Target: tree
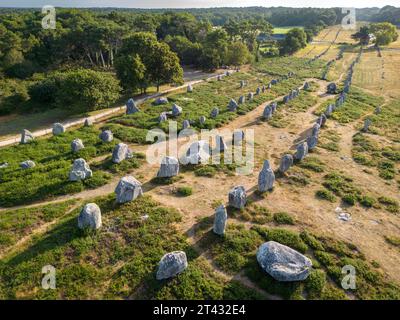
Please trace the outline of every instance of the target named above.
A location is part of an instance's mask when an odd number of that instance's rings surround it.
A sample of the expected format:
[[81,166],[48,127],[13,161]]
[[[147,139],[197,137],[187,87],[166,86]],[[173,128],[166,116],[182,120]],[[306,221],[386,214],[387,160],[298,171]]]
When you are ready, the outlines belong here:
[[241,42],[234,42],[228,46],[227,61],[228,64],[236,66],[242,65],[248,62],[250,58],[250,53],[246,45]]
[[124,55],[116,59],[114,68],[115,67],[118,79],[119,79],[121,84],[124,89],[129,89],[134,91],[140,88],[144,88],[146,86],[144,85],[146,68],[139,56],[140,55],[134,54],[136,55]]
[[370,32],[374,35],[376,39],[375,42],[377,46],[387,45],[397,40],[398,39],[398,35],[396,27],[392,24],[388,22],[383,22],[381,23],[375,23],[370,25]]
[[297,28],[292,28],[287,34],[285,39],[282,43],[280,49],[281,54],[285,55],[288,54],[292,54],[305,47],[306,47],[307,43],[307,36],[303,29]]
[[194,43],[185,37],[181,36],[167,36],[164,41],[170,46],[171,50],[177,54],[182,64],[189,65],[197,65],[202,51],[202,45],[199,43]]
[[352,39],[357,40],[362,44],[368,44],[366,41],[367,38],[369,42],[369,36],[371,32],[369,26],[362,26],[358,32],[356,33],[351,35]]
[[212,70],[220,67],[226,63],[227,54],[228,48],[228,36],[227,32],[223,29],[216,29],[211,32],[207,34],[206,38],[203,44],[203,53],[200,59],[200,63],[203,68]]

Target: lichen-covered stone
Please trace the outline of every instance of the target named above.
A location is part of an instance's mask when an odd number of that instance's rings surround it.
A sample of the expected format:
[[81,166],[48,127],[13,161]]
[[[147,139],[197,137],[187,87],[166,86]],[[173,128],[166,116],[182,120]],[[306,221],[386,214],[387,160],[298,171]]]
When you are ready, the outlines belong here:
[[265,192],[272,189],[275,181],[275,175],[273,171],[270,166],[269,160],[265,160],[263,166],[263,167],[259,174],[258,179],[258,190],[261,192]]
[[292,281],[304,281],[309,275],[311,270],[312,264],[311,260],[297,251],[291,248],[274,241],[270,241],[262,244],[259,248],[257,254],[257,260],[262,269],[265,271],[276,280],[285,282]]
[[227,213],[226,209],[224,205],[221,205],[216,209],[215,214],[213,229],[213,232],[218,235],[222,236],[224,235],[227,221]]
[[84,145],[82,141],[82,140],[77,138],[78,139],[74,139],[71,143],[71,148],[72,152],[76,153],[77,152],[83,149],[84,149]]
[[60,123],[54,123],[53,126],[52,131],[53,135],[55,135],[56,136],[61,134],[65,132],[66,130],[64,126]]
[[123,143],[118,143],[114,148],[112,155],[112,162],[118,164],[125,160],[130,158],[132,157],[132,153],[129,149],[128,145],[127,145]]
[[290,169],[290,168],[293,164],[293,159],[292,155],[289,154],[285,154],[281,159],[280,165],[279,167],[279,171],[282,173],[284,173]]
[[295,156],[295,159],[300,161],[304,159],[307,156],[308,152],[308,145],[305,141],[297,146],[297,148],[294,158]]
[[141,183],[132,176],[124,176],[126,177],[121,178],[115,190],[117,203],[124,203],[132,201],[143,194]]
[[161,259],[159,263],[158,268],[156,275],[156,280],[161,280],[171,278],[177,275],[185,270],[188,266],[187,258],[185,252],[181,251],[176,251],[169,253],[165,254]]
[[234,208],[241,209],[246,205],[247,199],[245,188],[242,186],[235,186],[234,188],[230,190],[228,195],[229,205]]
[[72,181],[78,181],[87,179],[91,177],[92,177],[92,171],[89,166],[84,159],[80,158],[75,160],[74,161],[74,162],[71,170],[69,174],[69,180]]
[[101,211],[97,204],[93,203],[87,203],[82,209],[79,215],[78,220],[78,228],[81,229],[88,229],[95,230],[99,229],[102,225],[102,222]]
[[111,130],[104,130],[104,132],[103,130],[99,136],[100,139],[104,142],[111,142],[113,139],[113,132],[112,134]]

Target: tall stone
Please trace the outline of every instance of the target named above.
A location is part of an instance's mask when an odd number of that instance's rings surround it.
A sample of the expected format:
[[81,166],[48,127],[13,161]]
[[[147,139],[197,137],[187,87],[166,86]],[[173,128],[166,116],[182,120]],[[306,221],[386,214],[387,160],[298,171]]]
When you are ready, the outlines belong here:
[[267,120],[271,119],[272,117],[272,112],[271,105],[270,107],[269,105],[265,107],[263,113],[263,118]]
[[224,152],[227,148],[226,144],[222,136],[218,135],[216,135],[216,150],[219,152]]
[[233,143],[235,145],[240,145],[244,138],[245,138],[245,134],[244,131],[240,130],[235,130],[232,137]]
[[326,117],[332,116],[330,115],[333,113],[334,109],[334,105],[330,104],[329,104],[326,109],[325,114]]
[[34,138],[33,134],[29,131],[25,129],[22,131],[20,143],[22,144],[26,144],[34,140]]
[[245,96],[240,96],[239,100],[238,101],[239,104],[243,104],[247,101],[246,100]]
[[307,156],[308,152],[308,146],[307,142],[303,142],[297,146],[297,150],[294,157],[295,157],[296,160],[301,161]]
[[293,164],[293,159],[292,155],[289,154],[285,154],[281,159],[280,165],[279,167],[279,171],[282,173],[284,173],[290,169],[290,168]]
[[364,132],[368,132],[369,128],[370,124],[371,126],[372,121],[368,118],[366,120],[365,118],[363,130]]
[[185,119],[182,123],[182,127],[183,129],[187,129],[190,128],[190,121],[186,119],[186,121]]
[[214,107],[211,112],[210,115],[211,118],[215,118],[217,117],[219,113],[219,109],[218,107]]
[[227,221],[227,213],[226,209],[224,205],[221,205],[216,209],[215,214],[213,229],[213,232],[218,235],[222,236],[224,235]]
[[238,108],[238,106],[237,102],[233,99],[231,99],[228,105],[228,107],[229,111],[233,112],[237,110],[236,109]]
[[230,190],[228,195],[229,203],[230,206],[238,209],[242,209],[246,205],[247,199],[245,188],[242,186],[235,186],[234,188]]
[[200,116],[199,121],[200,125],[204,125],[206,121],[206,117],[204,116]]
[[248,100],[251,101],[254,99],[254,93],[252,92],[251,91],[248,95]]
[[124,203],[132,201],[143,194],[141,183],[132,176],[124,176],[126,177],[121,178],[115,190],[117,203]]
[[307,142],[308,150],[314,150],[318,143],[318,136],[311,136],[307,138]]
[[101,211],[97,204],[93,203],[87,203],[82,209],[79,215],[78,220],[78,228],[81,229],[88,229],[95,230],[99,229],[102,225],[102,222]]
[[179,174],[179,163],[177,159],[173,157],[172,157],[167,156],[162,159],[160,166],[160,168],[157,174],[157,177],[162,178],[166,178],[176,176]]
[[167,116],[166,112],[162,112],[159,117],[158,120],[159,124],[160,123],[167,121]]
[[127,145],[123,143],[118,143],[114,148],[112,155],[112,162],[118,164],[125,160],[130,158],[132,157],[132,153],[129,149],[128,145]]
[[275,175],[273,171],[270,166],[269,160],[265,160],[263,166],[263,167],[259,174],[258,179],[258,190],[261,192],[265,192],[272,189],[275,181]]

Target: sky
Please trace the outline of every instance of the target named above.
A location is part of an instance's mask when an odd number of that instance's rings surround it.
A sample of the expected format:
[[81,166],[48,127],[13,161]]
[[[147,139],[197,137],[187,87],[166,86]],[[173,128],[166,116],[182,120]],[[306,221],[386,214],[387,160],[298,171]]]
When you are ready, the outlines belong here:
[[382,7],[387,5],[400,6],[400,0],[333,0],[244,0],[0,0],[0,7],[41,7],[45,5],[52,5],[56,7],[112,7],[135,8],[178,8],[211,7],[234,7],[257,6],[271,7],[275,6],[296,7],[354,7],[358,8],[371,7]]

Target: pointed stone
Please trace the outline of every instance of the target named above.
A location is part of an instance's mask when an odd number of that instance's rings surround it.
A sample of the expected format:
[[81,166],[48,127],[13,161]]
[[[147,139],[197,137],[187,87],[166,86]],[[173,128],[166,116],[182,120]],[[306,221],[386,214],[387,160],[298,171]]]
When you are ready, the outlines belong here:
[[140,111],[135,102],[131,97],[127,102],[126,105],[126,114],[133,114]]
[[275,181],[275,175],[273,171],[270,166],[269,160],[265,160],[263,166],[263,167],[259,174],[258,179],[258,190],[261,192],[265,192],[272,189]]
[[222,236],[224,235],[227,221],[227,213],[226,209],[224,205],[221,205],[216,209],[215,214],[213,229],[213,232],[218,235]]
[[299,161],[301,161],[307,156],[308,152],[308,145],[305,141],[297,146],[297,149],[295,155],[295,159]]

